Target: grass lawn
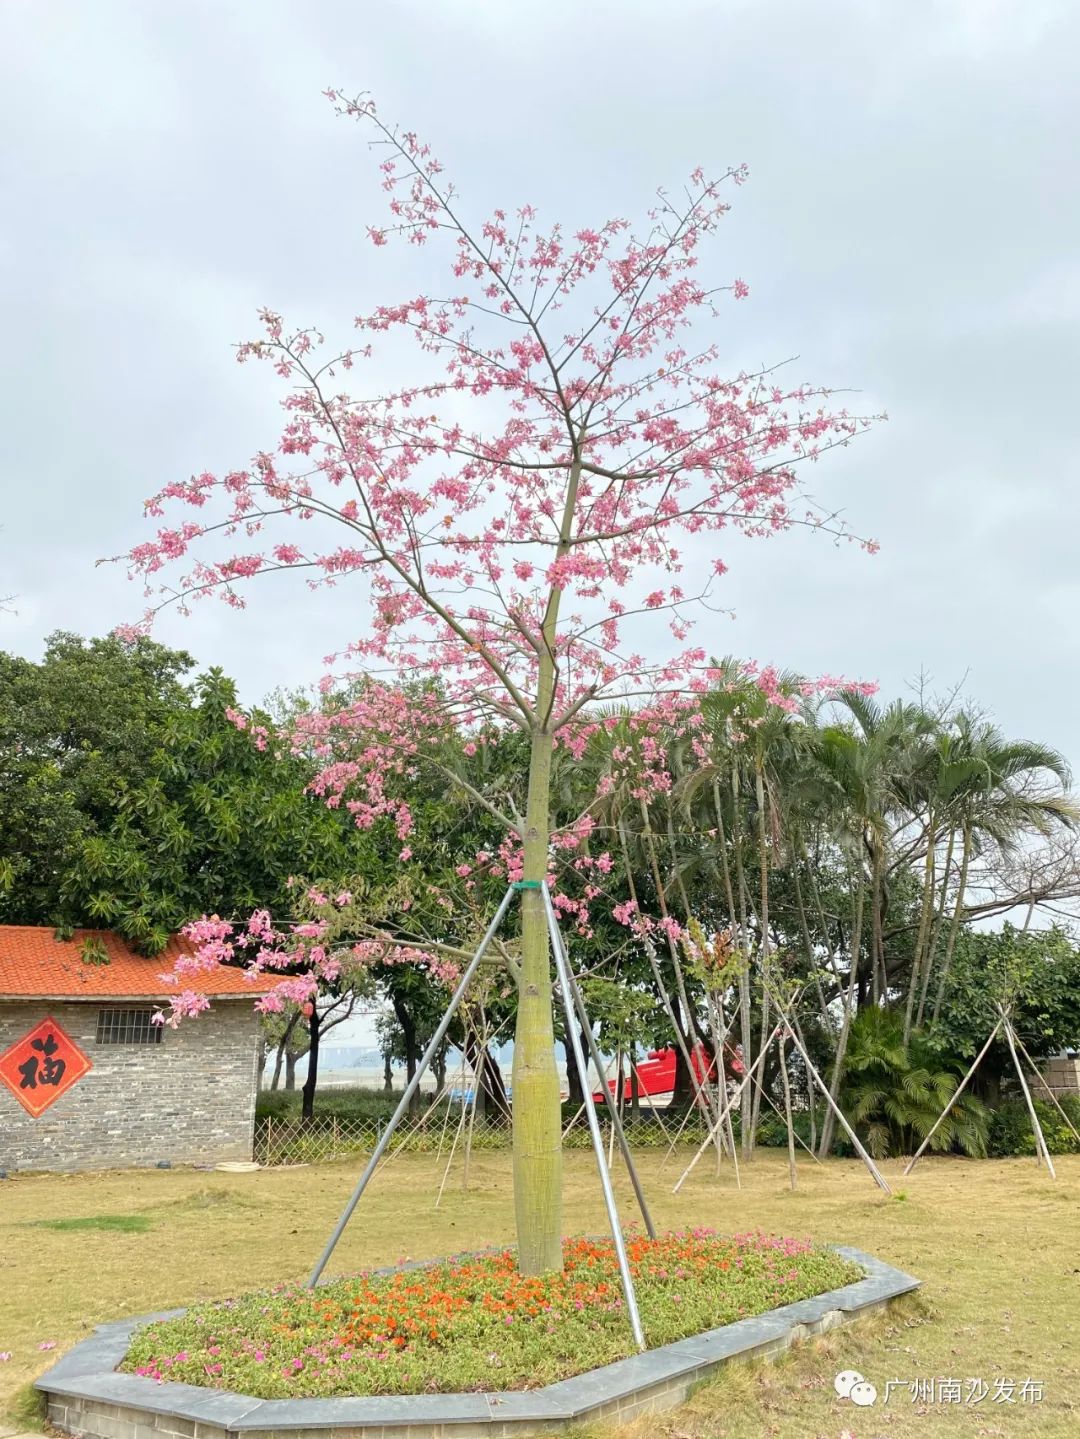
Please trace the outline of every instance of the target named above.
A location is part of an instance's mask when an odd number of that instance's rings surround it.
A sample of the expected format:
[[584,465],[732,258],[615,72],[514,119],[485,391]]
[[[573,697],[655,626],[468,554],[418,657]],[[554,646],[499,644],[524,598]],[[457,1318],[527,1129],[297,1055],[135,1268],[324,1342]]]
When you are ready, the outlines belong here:
[[[659,1228],[708,1225],[722,1232],[755,1229],[857,1245],[926,1280],[923,1291],[881,1318],[805,1346],[774,1365],[733,1366],[673,1414],[640,1421],[618,1439],[740,1439],[857,1436],[1073,1436],[1080,1433],[1080,1156],[1059,1159],[1057,1185],[1029,1159],[975,1162],[929,1158],[905,1181],[897,1163],[883,1167],[900,1199],[881,1196],[857,1162],[800,1165],[800,1190],[786,1189],[786,1155],[765,1151],[743,1171],[743,1189],[736,1192],[729,1167],[718,1179],[704,1161],[677,1196],[670,1193],[679,1165],[659,1175],[660,1153],[645,1153],[640,1163]],[[0,1348],[13,1356],[0,1366],[0,1409],[51,1360],[42,1343],[63,1351],[104,1320],[304,1278],[352,1186],[358,1166],[351,1163],[236,1175],[177,1170],[95,1175],[19,1177],[0,1183]],[[365,1197],[332,1261],[335,1273],[478,1248],[513,1239],[509,1155],[474,1154],[468,1194],[449,1182],[438,1212],[432,1206],[439,1173],[432,1156],[399,1154]],[[833,1394],[833,1374],[857,1368],[882,1391],[890,1379],[1034,1379],[1046,1385],[1042,1403],[925,1404],[896,1389],[886,1408],[857,1409]],[[572,1152],[566,1159],[566,1212],[576,1232],[602,1233],[605,1219],[590,1155]],[[619,1183],[624,1215],[632,1214],[628,1185]]]

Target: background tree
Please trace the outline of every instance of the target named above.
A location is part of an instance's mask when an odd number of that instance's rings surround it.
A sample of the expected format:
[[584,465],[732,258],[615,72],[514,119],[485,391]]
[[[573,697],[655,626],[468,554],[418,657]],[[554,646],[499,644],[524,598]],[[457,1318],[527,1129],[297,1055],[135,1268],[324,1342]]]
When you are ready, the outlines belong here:
[[85,640],[64,631],[49,636],[41,663],[0,652],[0,919],[7,923],[71,925],[94,922],[83,903],[82,878],[85,845],[111,828],[125,799],[148,779],[169,720],[184,712],[190,701],[182,679],[193,664],[191,656],[142,637],[130,644],[115,638]]

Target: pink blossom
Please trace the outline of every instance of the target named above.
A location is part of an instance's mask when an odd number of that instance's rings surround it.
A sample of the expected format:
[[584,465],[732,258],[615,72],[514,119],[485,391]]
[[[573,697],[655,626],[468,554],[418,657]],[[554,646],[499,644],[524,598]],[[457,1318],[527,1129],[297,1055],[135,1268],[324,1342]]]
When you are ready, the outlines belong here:
[[[266,571],[297,567],[309,587],[345,586],[365,604],[356,639],[333,661],[353,683],[347,704],[320,706],[299,717],[283,743],[319,767],[310,791],[411,861],[417,776],[457,741],[470,763],[516,729],[532,735],[541,719],[561,757],[583,761],[595,737],[612,736],[610,769],[597,780],[597,798],[621,792],[644,809],[672,790],[671,737],[702,764],[707,760],[701,698],[724,679],[692,629],[727,569],[716,550],[735,538],[770,539],[800,526],[853,540],[832,512],[802,498],[801,471],[834,449],[850,445],[878,417],[851,413],[834,394],[773,369],[726,373],[721,307],[750,293],[741,277],[724,293],[701,273],[747,168],[692,172],[688,186],[662,193],[644,215],[563,227],[543,223],[533,207],[494,211],[469,233],[438,159],[417,136],[384,123],[370,99],[328,90],[334,111],[379,142],[376,178],[389,213],[366,231],[376,248],[399,242],[438,247],[446,279],[431,293],[407,295],[355,317],[362,344],[341,349],[267,308],[237,359],[266,362],[281,394],[281,428],[242,468],[169,480],[145,505],[160,526],[124,558],[146,593],[147,611],[124,635],[144,635],[158,610],[215,596],[237,608]],[[178,992],[158,1021],[172,1025],[205,1009],[198,981],[222,963],[243,963],[251,978],[288,971],[288,980],[258,1003],[270,1013],[336,979],[343,964],[415,963],[447,981],[453,968],[419,948],[382,941],[330,944],[330,918],[350,903],[314,887],[294,890],[298,911],[286,919],[261,912],[237,927],[210,916],[184,929],[191,951],[177,959],[168,981]],[[558,915],[584,933],[614,864],[587,815],[552,834],[549,878]],[[346,395],[341,379],[383,336],[417,345],[421,363],[412,382]],[[525,871],[522,838],[508,821],[498,848],[456,868],[467,888],[486,878],[520,881]],[[684,935],[678,922],[625,903],[612,912],[637,937],[674,946]],[[792,713],[805,696],[769,665],[744,669],[764,703]],[[234,707],[227,718],[262,751],[278,743],[267,727]],[[761,720],[756,711],[735,716],[731,740],[741,744]],[[817,694],[869,686],[831,679],[807,682]],[[693,555],[706,556],[702,583],[686,578]]]

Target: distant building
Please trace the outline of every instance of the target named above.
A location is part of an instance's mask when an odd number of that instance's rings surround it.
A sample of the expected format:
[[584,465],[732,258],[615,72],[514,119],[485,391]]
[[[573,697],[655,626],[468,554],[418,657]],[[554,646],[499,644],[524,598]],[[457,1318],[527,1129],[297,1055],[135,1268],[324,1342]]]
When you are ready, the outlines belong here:
[[136,955],[115,933],[77,930],[71,940],[59,940],[51,928],[0,926],[0,1170],[66,1171],[251,1159],[257,1078],[258,1018],[252,1003],[260,991],[238,970],[220,970],[200,976],[198,988],[211,998],[211,1009],[173,1030],[152,1022],[153,1013],[168,1002],[171,990],[160,977],[188,947],[178,936],[153,960]]

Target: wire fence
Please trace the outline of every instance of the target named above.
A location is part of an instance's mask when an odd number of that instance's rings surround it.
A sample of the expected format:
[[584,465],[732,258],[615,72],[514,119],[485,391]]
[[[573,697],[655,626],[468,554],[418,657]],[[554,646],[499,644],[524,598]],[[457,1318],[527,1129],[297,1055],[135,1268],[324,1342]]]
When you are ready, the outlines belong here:
[[[320,1162],[372,1152],[382,1135],[386,1121],[367,1117],[316,1116],[310,1120],[267,1116],[255,1120],[253,1159],[263,1167]],[[420,1119],[401,1124],[392,1137],[387,1153],[409,1152],[427,1154],[448,1153],[462,1120],[459,1106],[436,1115],[428,1109]],[[650,1116],[634,1121],[628,1115],[623,1122],[629,1143],[636,1148],[667,1147],[679,1124],[663,1123]],[[507,1121],[475,1117],[467,1143],[473,1152],[509,1150],[512,1142],[511,1127]],[[563,1145],[566,1149],[588,1149],[591,1143],[586,1119],[581,1115],[564,1128]],[[682,1129],[681,1142],[700,1142],[705,1132],[702,1120],[695,1114]],[[612,1141],[610,1122],[606,1116],[600,1120],[605,1145]]]

